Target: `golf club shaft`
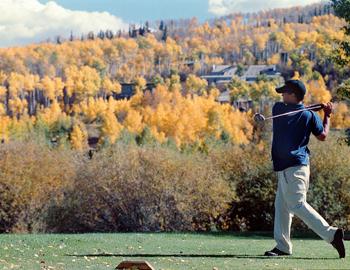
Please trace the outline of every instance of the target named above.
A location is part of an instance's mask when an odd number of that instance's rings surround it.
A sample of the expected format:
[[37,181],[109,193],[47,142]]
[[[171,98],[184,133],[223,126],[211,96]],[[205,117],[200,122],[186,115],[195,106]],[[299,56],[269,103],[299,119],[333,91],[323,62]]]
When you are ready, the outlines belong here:
[[283,116],[284,116],[304,111],[309,110],[322,108],[322,104],[315,104],[317,105],[312,105],[308,107],[306,107],[303,109],[298,110],[285,113],[269,117],[265,118],[265,120],[276,118]]

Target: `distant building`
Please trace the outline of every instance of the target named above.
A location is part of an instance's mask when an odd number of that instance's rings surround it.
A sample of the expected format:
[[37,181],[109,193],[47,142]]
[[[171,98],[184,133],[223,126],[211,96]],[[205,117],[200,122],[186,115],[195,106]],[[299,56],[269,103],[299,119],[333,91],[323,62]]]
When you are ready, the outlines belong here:
[[[134,95],[135,91],[135,84],[133,83],[121,83],[121,93],[113,93],[113,98],[118,100],[121,99],[129,99]],[[145,88],[144,91],[148,90],[152,92],[152,91],[155,86],[153,83],[147,83]]]
[[[265,75],[267,78],[272,79],[281,78],[281,73],[277,71],[276,65],[250,65],[244,73],[240,78],[242,80],[248,82],[256,82],[259,76]],[[220,84],[227,83],[231,81],[233,76],[235,76],[237,72],[237,67],[229,65],[219,65],[217,66],[213,66],[213,70],[209,74],[201,76],[202,79],[206,79],[208,82],[208,84],[213,84],[211,83]]]
[[247,99],[241,98],[233,101],[231,100],[230,91],[228,90],[226,90],[219,95],[216,100],[220,103],[223,104],[229,104],[233,106],[241,111],[247,111],[253,107],[253,103],[251,99]]
[[214,84],[230,82],[232,78],[236,73],[237,69],[238,68],[230,65],[217,65],[219,66],[214,65],[212,71],[207,75],[200,76],[202,77],[200,78],[205,79],[208,81],[208,85],[209,84],[216,83]]
[[247,99],[241,98],[234,101],[233,101],[232,105],[237,108],[242,112],[244,112],[248,111],[248,110],[253,108],[253,101],[251,99]]
[[227,90],[223,92],[217,97],[216,101],[217,100],[219,103],[224,104],[231,104],[231,101],[230,92],[231,91]]
[[182,64],[190,68],[193,68],[195,64],[195,61],[191,60],[187,60]]
[[272,79],[281,78],[281,73],[278,72],[276,66],[277,65],[250,65],[247,70],[241,78],[243,80],[247,82],[256,82],[259,76],[265,75],[268,78]]

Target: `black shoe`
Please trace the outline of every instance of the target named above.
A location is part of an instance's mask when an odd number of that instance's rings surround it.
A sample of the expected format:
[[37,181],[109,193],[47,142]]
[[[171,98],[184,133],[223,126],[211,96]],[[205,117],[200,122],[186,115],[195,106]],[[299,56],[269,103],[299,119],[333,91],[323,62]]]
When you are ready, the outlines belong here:
[[344,237],[344,233],[343,229],[337,229],[337,230],[334,236],[334,239],[331,243],[333,247],[337,250],[340,258],[345,258],[345,254]]
[[265,256],[271,256],[269,257],[278,256],[287,256],[291,255],[291,254],[283,252],[276,248],[275,248],[270,251],[266,251],[264,255]]

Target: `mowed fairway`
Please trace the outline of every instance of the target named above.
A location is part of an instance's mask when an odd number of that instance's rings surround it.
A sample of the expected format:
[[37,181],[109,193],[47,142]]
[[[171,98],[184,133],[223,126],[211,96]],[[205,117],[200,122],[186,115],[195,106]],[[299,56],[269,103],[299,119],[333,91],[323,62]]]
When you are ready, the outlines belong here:
[[[118,263],[124,260],[147,260],[157,269],[211,269],[215,267],[220,270],[225,269],[350,269],[350,258],[338,259],[337,253],[326,243],[320,240],[298,238],[293,240],[294,246],[294,255],[287,258],[271,259],[261,256],[264,251],[273,247],[274,241],[269,237],[260,234],[254,235],[231,234],[165,233],[119,233],[121,234],[39,235],[0,235],[0,269],[114,269]],[[350,242],[346,241],[347,252],[350,252]]]

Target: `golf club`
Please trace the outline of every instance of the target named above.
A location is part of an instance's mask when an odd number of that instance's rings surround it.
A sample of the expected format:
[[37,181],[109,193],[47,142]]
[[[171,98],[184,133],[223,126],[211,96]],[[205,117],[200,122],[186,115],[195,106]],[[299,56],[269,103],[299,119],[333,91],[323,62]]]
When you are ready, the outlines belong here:
[[280,117],[293,114],[304,111],[311,110],[318,110],[323,108],[325,106],[322,104],[313,104],[315,105],[310,105],[302,109],[289,112],[273,116],[267,117],[259,113],[256,113],[254,116],[254,121],[258,123],[264,122],[264,121]]

